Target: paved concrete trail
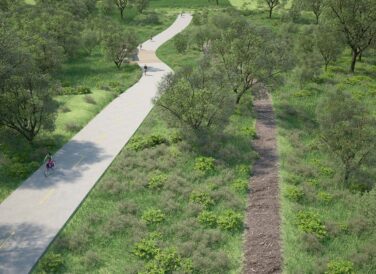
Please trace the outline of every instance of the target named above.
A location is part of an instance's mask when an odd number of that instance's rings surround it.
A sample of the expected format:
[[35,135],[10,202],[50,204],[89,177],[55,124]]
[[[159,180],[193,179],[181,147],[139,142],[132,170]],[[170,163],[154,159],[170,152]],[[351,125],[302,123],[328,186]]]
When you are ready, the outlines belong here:
[[101,176],[137,129],[153,107],[151,100],[156,94],[158,84],[164,75],[172,71],[167,65],[158,60],[155,54],[157,48],[183,30],[189,25],[192,18],[190,14],[185,14],[177,19],[168,29],[143,44],[138,56],[138,63],[142,67],[146,64],[149,68],[148,73],[141,78],[139,82],[117,98],[104,109],[84,128],[54,156],[57,164],[55,170],[49,177],[45,178],[42,167],[31,176],[0,205],[0,273],[11,273],[20,274],[29,272],[60,230],[75,211]]

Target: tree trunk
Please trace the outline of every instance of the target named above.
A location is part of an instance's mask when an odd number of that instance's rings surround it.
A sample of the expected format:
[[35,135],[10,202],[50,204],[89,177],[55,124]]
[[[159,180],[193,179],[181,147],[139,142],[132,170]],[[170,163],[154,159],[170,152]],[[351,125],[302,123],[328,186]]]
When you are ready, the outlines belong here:
[[316,18],[316,25],[320,24],[319,23],[319,16],[321,15],[315,14]]
[[360,53],[356,50],[353,50],[352,53],[352,59],[350,71],[353,73],[355,72],[355,68],[357,60],[357,58],[359,54]]
[[273,8],[270,8],[269,11],[269,19],[273,18],[272,17]]
[[124,19],[124,15],[123,12],[124,14],[124,9],[120,9],[121,19]]
[[360,51],[358,61],[361,62],[362,61],[362,57],[363,53],[364,52]]

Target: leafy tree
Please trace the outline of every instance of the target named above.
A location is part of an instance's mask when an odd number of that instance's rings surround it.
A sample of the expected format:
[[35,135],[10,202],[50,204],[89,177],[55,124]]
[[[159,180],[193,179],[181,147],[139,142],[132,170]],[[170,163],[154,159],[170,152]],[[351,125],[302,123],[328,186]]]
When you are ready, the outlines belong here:
[[284,3],[283,2],[282,0],[258,0],[259,4],[263,5],[266,4],[268,6],[269,10],[269,18],[272,18],[272,14],[274,9],[275,8],[279,5]]
[[123,20],[124,16],[124,11],[130,4],[130,0],[114,0],[115,5],[117,6],[120,12],[121,17]]
[[195,130],[207,129],[218,126],[223,127],[223,123],[228,119],[229,113],[233,108],[227,92],[225,92],[226,84],[221,75],[218,71],[212,69],[209,64],[202,64],[194,69],[187,69],[175,75],[168,75],[164,80],[160,86],[158,95],[154,100],[155,105],[165,110],[177,121],[183,126],[187,126]]
[[144,13],[143,12],[149,5],[149,0],[136,0],[136,3],[135,4],[137,9],[140,13]]
[[178,52],[178,53],[182,53],[186,52],[186,51],[188,47],[188,37],[186,35],[180,34],[175,38],[174,42],[175,46],[175,47]]
[[328,27],[324,25],[325,26],[319,26],[315,31],[315,39],[317,48],[324,62],[325,66],[326,71],[328,66],[331,62],[335,62],[337,58],[341,53],[343,49],[342,45],[338,42],[342,40],[341,39],[336,31],[333,31],[333,29]]
[[351,95],[340,91],[330,92],[330,94],[322,99],[317,108],[317,117],[320,127],[322,140],[327,146],[341,162],[343,166],[343,178],[345,185],[348,185],[351,174],[359,169],[368,156],[375,152],[376,129],[376,121],[374,117],[366,107],[364,103],[354,99]]
[[132,56],[137,47],[138,41],[136,34],[132,31],[124,31],[119,29],[113,28],[112,30],[113,32],[105,36],[103,42],[107,57],[114,62],[119,70],[125,61],[126,62],[128,58]]
[[328,0],[328,5],[331,11],[332,15],[336,18],[339,28],[344,34],[346,44],[352,49],[352,59],[350,69],[351,72],[355,72],[355,68],[358,56],[369,47],[373,44],[376,39],[376,12],[374,0]]
[[88,55],[91,55],[93,49],[97,46],[98,42],[99,42],[97,33],[95,30],[87,29],[83,31],[82,36],[82,46],[85,51]]
[[222,65],[218,68],[224,69],[224,74],[233,91],[236,95],[236,103],[239,103],[243,95],[247,92],[251,90],[256,82],[270,83],[275,80],[277,75],[281,72],[289,69],[292,63],[291,46],[288,41],[276,35],[268,28],[253,27],[244,22],[239,22],[234,24],[234,28],[224,33],[220,39],[214,41],[214,51],[219,63]]
[[326,0],[302,0],[304,1],[303,4],[305,8],[314,13],[316,20],[316,24],[320,23],[319,22],[319,19],[324,10]]

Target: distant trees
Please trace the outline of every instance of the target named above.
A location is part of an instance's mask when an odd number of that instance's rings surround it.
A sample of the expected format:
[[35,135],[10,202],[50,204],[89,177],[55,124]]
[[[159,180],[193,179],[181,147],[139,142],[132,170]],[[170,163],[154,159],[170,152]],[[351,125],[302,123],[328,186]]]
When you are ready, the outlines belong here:
[[114,31],[112,33],[108,33],[104,38],[103,44],[105,51],[106,55],[108,59],[113,61],[118,69],[120,69],[124,62],[125,62],[133,55],[136,48],[137,48],[138,42],[136,34],[132,31],[124,31],[115,27],[110,31]]
[[274,9],[275,8],[279,5],[283,4],[283,0],[258,0],[259,4],[264,5],[266,4],[268,6],[269,12],[269,18],[272,18],[272,14]]
[[113,0],[118,9],[119,9],[121,18],[123,19],[124,17],[124,11],[130,4],[130,0]]
[[136,0],[136,3],[135,4],[137,9],[140,13],[144,13],[143,12],[149,5],[149,0]]
[[316,20],[316,24],[320,23],[319,22],[319,19],[324,10],[325,6],[325,4],[327,0],[299,0],[304,2],[303,3],[304,8],[314,13]]
[[375,152],[376,129],[376,121],[373,115],[362,102],[356,100],[349,94],[340,91],[331,92],[325,97],[324,97],[318,106],[316,111],[321,133],[321,137],[323,141],[327,146],[341,162],[343,166],[343,178],[345,185],[348,185],[350,177],[366,160],[368,156]]

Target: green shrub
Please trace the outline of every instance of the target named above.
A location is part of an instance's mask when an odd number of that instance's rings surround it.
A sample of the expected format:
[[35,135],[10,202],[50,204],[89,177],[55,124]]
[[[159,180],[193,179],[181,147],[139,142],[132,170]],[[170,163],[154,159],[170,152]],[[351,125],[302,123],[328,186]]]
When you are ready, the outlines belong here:
[[168,249],[162,250],[155,255],[154,259],[147,263],[146,268],[146,272],[142,273],[149,274],[157,274],[172,273],[175,271],[180,269],[182,261],[181,257],[178,255],[175,249],[169,248],[171,249]]
[[93,97],[89,95],[86,95],[84,98],[85,102],[89,104],[96,105],[97,103]]
[[328,263],[327,268],[327,272],[326,270],[325,274],[354,274],[353,263],[349,261],[343,260],[332,260]]
[[145,24],[156,25],[160,24],[160,19],[158,15],[159,14],[152,12],[154,13],[150,13],[144,20],[144,22]]
[[96,252],[92,251],[88,251],[85,255],[84,260],[85,265],[90,268],[95,268],[101,265],[101,257]]
[[242,164],[237,166],[236,165],[236,170],[237,174],[240,174],[238,175],[248,179],[251,174],[251,169],[249,165]]
[[33,162],[25,163],[19,162],[16,160],[12,160],[6,165],[6,169],[5,169],[8,175],[10,175],[12,177],[19,178],[23,178],[29,175],[39,167],[41,165],[37,162]]
[[241,130],[242,133],[247,136],[252,137],[250,138],[254,139],[258,136],[257,135],[255,127],[247,126],[248,127],[243,127]]
[[42,270],[43,271],[47,273],[56,273],[63,267],[64,263],[64,261],[62,255],[60,254],[49,252],[41,259],[40,263],[40,267]]
[[130,142],[129,145],[129,147],[133,150],[138,151],[145,150],[143,149],[154,147],[163,143],[168,144],[168,139],[161,135],[149,135],[151,136],[143,137],[133,137]]
[[163,187],[167,180],[167,175],[163,174],[158,174],[151,176],[148,181],[148,187],[152,189],[159,189]]
[[236,179],[232,184],[232,186],[237,192],[242,193],[248,193],[249,191],[249,182],[247,180],[241,179]]
[[326,167],[322,166],[321,168],[320,166],[320,174],[324,176],[330,177],[334,177],[332,176],[336,173],[335,172],[332,168],[328,167]]
[[160,250],[157,245],[157,238],[159,237],[154,234],[150,235],[146,238],[135,244],[133,250],[133,254],[139,258],[145,260],[149,260],[155,257],[160,251]]
[[66,86],[68,87],[64,87],[60,90],[59,95],[80,95],[89,94],[91,93],[91,89],[87,87],[81,86],[76,87],[72,87]]
[[214,201],[212,197],[207,193],[206,192],[192,191],[190,197],[190,201],[201,205],[206,208],[210,207],[214,205]]
[[301,201],[304,197],[304,191],[301,189],[295,186],[288,186],[285,191],[285,195],[288,199],[292,201],[297,202]]
[[330,203],[333,199],[333,195],[331,195],[331,194],[324,191],[319,191],[317,195],[317,199],[321,202],[326,203]]
[[91,93],[91,89],[89,87],[79,86],[76,89],[76,94],[80,95],[89,94]]
[[69,132],[73,132],[72,133],[78,132],[81,128],[81,126],[75,122],[69,122],[65,125],[65,129]]
[[183,139],[182,135],[181,133],[177,131],[173,131],[170,135],[169,137],[169,141],[172,143],[178,143],[182,141]]
[[211,157],[197,157],[195,160],[195,162],[194,169],[197,170],[201,171],[206,172],[214,170],[215,166],[215,159]]
[[312,212],[306,211],[299,211],[297,215],[298,221],[298,226],[300,230],[307,233],[311,233],[315,235],[319,238],[324,238],[327,234],[326,228],[324,224],[322,222],[317,214]]
[[236,230],[241,228],[242,226],[242,219],[243,219],[241,214],[237,213],[232,210],[228,210],[218,216],[217,223],[220,228],[226,230]]
[[188,37],[186,35],[180,34],[174,39],[174,44],[176,49],[178,53],[182,54],[182,53],[186,52],[186,51],[188,47]]
[[207,227],[212,227],[210,228],[216,227],[217,223],[217,217],[213,212],[207,211],[203,211],[199,214],[198,219],[199,223]]
[[163,222],[165,219],[165,215],[161,210],[157,209],[149,209],[145,211],[144,211],[142,215],[142,219],[148,224],[155,224]]

